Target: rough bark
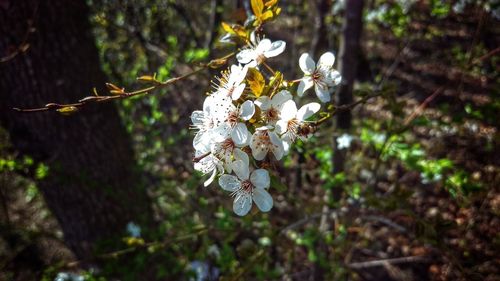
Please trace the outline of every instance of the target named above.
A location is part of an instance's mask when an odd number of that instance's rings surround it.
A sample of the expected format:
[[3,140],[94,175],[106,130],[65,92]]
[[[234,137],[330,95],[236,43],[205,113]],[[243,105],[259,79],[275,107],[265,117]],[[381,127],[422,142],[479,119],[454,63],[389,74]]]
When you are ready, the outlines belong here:
[[[336,104],[343,105],[352,103],[353,99],[352,95],[353,87],[357,72],[359,55],[361,50],[360,45],[360,41],[362,30],[362,15],[364,0],[348,0],[346,3],[346,8],[339,54],[339,70],[342,76],[342,81],[336,94]],[[334,166],[333,173],[335,174],[344,171],[345,153],[346,150],[338,150],[336,140],[334,140]],[[351,126],[351,111],[344,111],[338,113],[336,117],[336,127],[341,130],[348,130]]]
[[13,112],[12,107],[36,107],[55,101],[63,103],[75,101],[89,94],[93,86],[104,85],[105,77],[99,66],[99,60],[88,20],[88,11],[84,0],[58,0],[48,1],[26,0],[3,0],[0,6],[0,57],[9,56],[21,43],[31,24],[34,29],[27,38],[29,49],[0,64],[0,122],[9,132],[14,147],[22,153],[29,155],[49,166],[48,176],[39,182],[39,186],[49,207],[61,225],[66,242],[79,258],[87,259],[92,257],[96,244],[124,232],[126,224],[130,221],[141,223],[150,222],[151,214],[145,190],[140,188],[137,174],[134,170],[134,160],[129,137],[121,123],[116,109],[112,103],[89,108],[70,116],[64,116],[54,112],[28,113]]

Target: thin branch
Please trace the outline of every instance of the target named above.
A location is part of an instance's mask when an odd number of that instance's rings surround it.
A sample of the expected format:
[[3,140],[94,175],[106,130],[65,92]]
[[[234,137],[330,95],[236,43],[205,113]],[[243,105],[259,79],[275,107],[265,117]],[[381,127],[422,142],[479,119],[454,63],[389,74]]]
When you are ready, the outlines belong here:
[[405,127],[409,125],[415,118],[422,114],[423,111],[431,101],[435,98],[442,92],[443,88],[444,87],[440,87],[431,95],[425,99],[423,103],[418,106],[412,113],[411,115],[407,117],[403,123],[404,128]]
[[[193,233],[191,233],[177,237],[173,239],[161,241],[156,241],[145,243],[141,245],[126,248],[112,252],[100,255],[95,258],[99,259],[104,259],[117,258],[124,255],[135,251],[139,249],[147,249],[151,247],[164,248],[170,245],[197,237],[202,234],[208,231],[208,228],[204,227]],[[69,262],[61,266],[63,268],[69,268],[78,266],[82,263],[87,262],[86,260],[77,260],[75,261]]]
[[309,222],[318,218],[320,218],[324,215],[338,214],[336,210],[331,210],[327,212],[322,212],[313,214],[297,221],[296,222],[291,224],[284,228],[280,231],[280,234],[286,234],[287,231],[294,229]]
[[353,103],[344,105],[334,106],[333,107],[329,113],[324,117],[316,121],[312,122],[313,124],[317,126],[323,123],[334,116],[339,112],[342,112],[350,110],[358,105],[367,101],[375,97],[382,95],[382,93],[378,92],[375,93],[370,95],[366,96]]
[[373,215],[367,215],[365,216],[361,216],[362,219],[376,221],[391,227],[402,233],[406,233],[408,232],[406,228],[384,217]]
[[35,6],[32,17],[31,19],[28,19],[28,25],[26,33],[25,33],[21,42],[15,49],[15,50],[5,56],[0,58],[0,63],[4,63],[13,59],[18,55],[25,52],[30,48],[30,44],[28,43],[30,35],[30,34],[35,32],[36,28],[34,26],[35,23],[38,19],[38,12],[40,4],[40,1],[38,1]]
[[383,266],[387,264],[398,264],[407,263],[426,262],[430,261],[430,258],[426,256],[407,256],[409,257],[404,257],[388,259],[377,260],[362,262],[351,263],[347,265],[349,268],[354,269],[361,269],[380,266]]
[[56,111],[62,113],[71,113],[77,111],[81,108],[91,103],[110,102],[108,101],[130,98],[139,95],[144,95],[149,94],[153,91],[163,88],[180,80],[182,80],[198,73],[208,68],[217,68],[225,64],[229,58],[235,55],[234,52],[220,58],[212,60],[208,63],[201,66],[201,67],[183,75],[169,79],[163,82],[155,80],[151,77],[150,82],[155,84],[152,86],[131,92],[127,92],[112,84],[108,83],[105,85],[109,88],[111,95],[98,95],[94,89],[94,95],[85,97],[74,103],[63,104],[57,103],[49,103],[42,107],[25,109],[17,108],[12,109],[21,112],[28,113],[46,111]]

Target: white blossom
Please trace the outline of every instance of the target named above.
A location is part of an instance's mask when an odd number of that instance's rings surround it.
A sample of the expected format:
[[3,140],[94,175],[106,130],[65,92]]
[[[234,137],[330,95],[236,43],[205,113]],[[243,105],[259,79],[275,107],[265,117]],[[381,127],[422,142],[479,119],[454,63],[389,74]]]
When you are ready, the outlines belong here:
[[255,112],[255,107],[253,101],[247,99],[241,106],[237,107],[231,103],[227,105],[227,110],[222,111],[222,115],[219,115],[217,118],[224,120],[221,125],[214,129],[215,137],[217,141],[221,141],[225,139],[230,136],[236,145],[242,146],[247,145],[250,138],[250,134],[244,122],[251,119]]
[[269,130],[272,128],[269,126],[264,126],[256,129],[251,139],[250,145],[252,152],[252,156],[257,160],[263,160],[270,151],[278,161],[284,156],[284,150],[283,143],[275,132]]
[[233,210],[237,215],[242,216],[246,215],[251,209],[253,201],[262,212],[268,212],[273,206],[273,199],[266,189],[270,186],[270,179],[268,171],[264,169],[255,169],[250,176],[249,167],[244,164],[242,160],[233,162],[233,170],[237,176],[225,174],[219,178],[219,184],[223,190],[232,192],[232,196],[234,197]]
[[303,53],[299,59],[299,66],[305,75],[301,80],[297,90],[297,95],[302,96],[304,92],[313,86],[317,95],[321,102],[325,103],[331,100],[329,88],[339,84],[341,81],[340,73],[332,67],[335,61],[334,53],[328,52],[322,55],[319,60],[317,66],[308,53]]
[[250,67],[255,67],[259,65],[264,62],[268,58],[275,57],[281,54],[285,50],[286,44],[284,41],[280,40],[273,42],[267,38],[261,40],[252,33],[251,40],[251,44],[246,48],[240,51],[236,56],[239,63],[246,64]]
[[195,158],[201,158],[200,160],[194,163],[194,169],[201,172],[204,175],[211,175],[204,183],[205,187],[211,184],[217,175],[219,173],[223,173],[224,169],[223,162],[214,155],[210,153],[210,150],[206,151],[200,150],[195,151]]
[[194,111],[191,115],[191,119],[192,123],[191,128],[198,131],[197,132],[193,140],[193,147],[197,150],[209,148],[213,138],[213,129],[219,126],[223,120],[217,117],[223,115],[226,110],[223,109],[229,107],[229,102],[226,100],[218,98],[213,95],[206,97],[203,106],[203,110],[198,110]]
[[298,137],[305,139],[309,134],[309,132],[303,130],[307,119],[319,111],[320,107],[321,107],[319,103],[309,103],[302,106],[298,111],[296,105],[293,100],[287,100],[283,106],[281,114],[281,119],[277,122],[276,127],[276,131],[282,136],[283,144],[285,152],[288,152],[288,149],[291,143],[293,143],[296,139]]
[[278,121],[280,117],[281,111],[285,102],[292,99],[292,96],[290,92],[286,90],[283,90],[275,94],[272,98],[266,96],[262,96],[257,99],[255,103],[261,110],[263,118],[268,124],[274,124]]
[[215,85],[216,89],[215,95],[220,95],[224,97],[229,97],[233,100],[238,100],[241,96],[246,86],[243,82],[245,78],[248,71],[248,66],[243,66],[233,65],[230,67],[230,71],[223,72],[222,77],[218,78],[219,83]]
[[341,136],[336,139],[337,143],[337,148],[340,149],[349,148],[353,139],[353,138],[351,135],[347,134],[342,134]]

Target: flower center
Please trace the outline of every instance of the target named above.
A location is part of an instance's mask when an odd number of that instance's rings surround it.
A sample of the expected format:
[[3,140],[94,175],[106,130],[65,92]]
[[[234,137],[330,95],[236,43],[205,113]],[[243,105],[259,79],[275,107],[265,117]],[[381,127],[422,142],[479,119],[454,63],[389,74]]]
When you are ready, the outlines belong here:
[[235,145],[232,139],[231,138],[227,138],[229,139],[224,140],[221,146],[222,150],[227,151],[233,151],[235,147]]
[[319,70],[320,69],[316,69],[312,75],[312,79],[316,82],[320,81],[321,79],[322,81],[323,75]]
[[314,84],[316,84],[323,88],[327,87],[327,85],[325,81],[325,75],[324,71],[326,71],[319,68],[314,71],[314,72],[311,76],[313,80]]
[[274,122],[278,120],[279,118],[279,114],[278,110],[273,107],[272,107],[266,112],[265,116],[268,122]]
[[254,186],[253,185],[250,180],[246,180],[241,183],[241,190],[249,194],[251,194],[253,191]]
[[238,120],[238,111],[231,111],[228,115],[226,122],[232,127],[233,127],[237,124]]

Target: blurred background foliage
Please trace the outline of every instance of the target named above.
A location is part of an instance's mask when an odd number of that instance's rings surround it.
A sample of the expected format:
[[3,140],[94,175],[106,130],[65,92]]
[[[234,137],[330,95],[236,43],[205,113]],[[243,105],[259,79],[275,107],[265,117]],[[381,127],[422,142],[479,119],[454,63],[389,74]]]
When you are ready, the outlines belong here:
[[[1,263],[6,280],[26,269],[26,279],[61,280],[113,280],[112,276],[121,276],[122,280],[493,280],[500,278],[498,256],[500,221],[498,113],[500,109],[499,89],[500,1],[443,1],[439,0],[385,1],[372,0],[365,3],[363,45],[355,96],[362,96],[375,85],[382,89],[383,95],[354,110],[353,129],[347,132],[336,131],[332,124],[325,126],[307,143],[300,143],[278,169],[280,177],[271,185],[276,207],[269,213],[256,212],[240,219],[232,213],[230,198],[215,185],[202,188],[203,179],[192,168],[192,135],[189,130],[189,113],[200,107],[205,92],[210,91],[211,71],[172,85],[152,95],[123,100],[119,106],[122,119],[133,138],[138,168],[144,177],[143,186],[153,200],[157,226],[153,230],[133,225],[122,242],[126,261],[107,256],[104,268],[83,268],[67,266],[72,257],[61,241],[61,233],[37,191],[36,181],[51,172],[45,166],[17,153],[9,147],[8,134],[1,132],[0,171],[3,207],[11,222],[9,234],[17,243],[2,243],[4,259],[14,259],[35,246],[37,253],[52,253],[37,261],[40,267],[30,272],[23,263]],[[111,82],[129,89],[137,87],[136,76],[155,73],[161,81],[185,73],[200,63],[235,49],[218,42],[221,22],[242,22],[249,6],[242,1],[86,0],[91,9],[90,17],[103,68]],[[265,26],[266,36],[287,41],[287,52],[271,63],[281,68],[289,79],[298,75],[298,57],[309,50],[320,0],[284,0],[279,2],[283,10],[277,21]],[[344,13],[344,1],[326,1],[326,49],[337,52]],[[346,171],[332,176],[333,141],[345,134],[349,137]],[[409,256],[426,258],[373,266],[362,262]],[[328,196],[332,190],[340,190],[341,198]],[[141,234],[147,233],[153,240],[143,241]]]

